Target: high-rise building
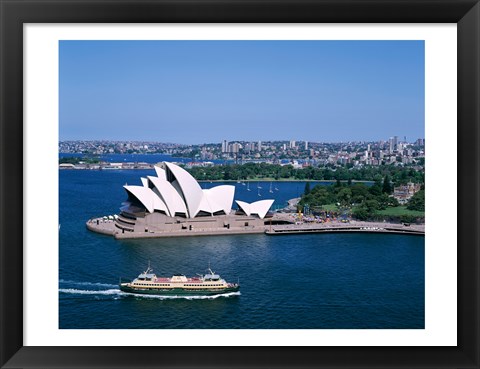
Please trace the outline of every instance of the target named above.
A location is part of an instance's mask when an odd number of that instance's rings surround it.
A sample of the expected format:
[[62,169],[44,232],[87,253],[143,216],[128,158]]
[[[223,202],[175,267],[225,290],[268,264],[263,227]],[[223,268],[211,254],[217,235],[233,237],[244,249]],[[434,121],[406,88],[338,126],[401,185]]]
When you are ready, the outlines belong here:
[[234,143],[228,146],[230,146],[230,152],[234,153],[238,153],[239,151],[242,147],[242,145],[238,143]]
[[389,140],[389,144],[388,149],[389,147],[389,153],[393,153],[394,149],[393,137],[390,137]]
[[262,143],[259,139],[258,144],[258,146],[257,150],[260,151],[262,150]]
[[306,152],[308,149],[308,141],[305,141],[305,147],[304,148]]
[[418,140],[417,138],[416,145],[419,146],[424,146],[424,139],[419,138]]
[[295,140],[291,140],[290,142],[290,146],[288,147],[292,148],[295,148],[296,147],[296,143]]
[[228,141],[224,140],[223,139],[222,146],[222,153],[224,153],[228,152]]

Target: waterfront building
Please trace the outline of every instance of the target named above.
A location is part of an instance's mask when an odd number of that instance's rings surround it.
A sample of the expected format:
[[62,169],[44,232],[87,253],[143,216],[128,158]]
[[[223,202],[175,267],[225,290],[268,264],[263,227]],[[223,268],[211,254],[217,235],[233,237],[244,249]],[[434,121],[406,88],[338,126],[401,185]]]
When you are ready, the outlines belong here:
[[170,216],[179,216],[187,218],[192,218],[203,215],[225,214],[229,213],[233,202],[235,187],[230,185],[217,186],[210,189],[202,189],[198,183],[186,170],[172,163],[164,163],[164,168],[155,165],[156,176],[147,176],[147,178],[141,178],[142,186],[127,185],[123,186],[129,196],[124,207],[121,208],[122,212],[134,215],[139,212],[145,212],[152,213],[157,212]]
[[265,200],[249,203],[237,200],[238,210],[232,211],[235,189],[235,185],[221,185],[206,189],[202,189],[198,182],[184,169],[172,163],[165,162],[160,165],[155,165],[156,176],[141,177],[141,185],[123,185],[128,197],[120,209],[120,213],[110,222],[101,222],[97,219],[92,219],[87,222],[87,228],[96,232],[113,235],[118,238],[139,237],[148,237],[157,234],[174,234],[178,232],[195,230],[215,234],[227,229],[233,232],[263,232],[267,221],[271,222],[273,214],[269,212],[274,200]]

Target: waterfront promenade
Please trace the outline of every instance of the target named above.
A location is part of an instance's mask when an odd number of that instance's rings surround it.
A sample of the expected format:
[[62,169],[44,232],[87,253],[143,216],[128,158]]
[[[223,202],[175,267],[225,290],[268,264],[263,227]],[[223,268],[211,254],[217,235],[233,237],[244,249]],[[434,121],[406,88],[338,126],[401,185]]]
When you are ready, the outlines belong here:
[[353,232],[376,233],[390,233],[416,235],[425,235],[425,224],[419,224],[421,225],[413,224],[409,225],[383,222],[359,222],[353,221],[345,223],[338,221],[331,221],[324,223],[306,223],[283,225],[279,225],[268,227],[265,232],[268,235],[289,235],[307,233],[344,233]]
[[[210,228],[206,229],[197,228],[178,231],[127,232],[123,233],[116,228],[114,220],[98,218],[89,220],[85,225],[89,230],[107,235],[113,236],[117,239],[152,238],[173,237],[209,236],[218,235],[258,234],[263,232],[267,235],[289,235],[311,233],[348,233],[352,232],[363,233],[390,233],[410,235],[419,235],[423,236],[425,233],[425,224],[413,224],[407,225],[403,224],[380,222],[369,222],[351,221],[346,223],[335,220],[322,223],[297,222],[292,224],[270,225],[251,227]],[[292,215],[279,213],[286,219]]]

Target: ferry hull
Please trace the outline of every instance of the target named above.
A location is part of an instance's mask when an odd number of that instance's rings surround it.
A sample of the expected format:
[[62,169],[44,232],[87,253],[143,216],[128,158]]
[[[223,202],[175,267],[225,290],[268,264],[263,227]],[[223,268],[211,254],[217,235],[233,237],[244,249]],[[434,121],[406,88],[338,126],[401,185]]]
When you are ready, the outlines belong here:
[[222,289],[212,290],[189,290],[180,288],[164,289],[138,289],[123,285],[120,285],[120,290],[127,293],[140,294],[150,295],[171,296],[208,296],[224,294],[239,291],[240,286],[226,288]]

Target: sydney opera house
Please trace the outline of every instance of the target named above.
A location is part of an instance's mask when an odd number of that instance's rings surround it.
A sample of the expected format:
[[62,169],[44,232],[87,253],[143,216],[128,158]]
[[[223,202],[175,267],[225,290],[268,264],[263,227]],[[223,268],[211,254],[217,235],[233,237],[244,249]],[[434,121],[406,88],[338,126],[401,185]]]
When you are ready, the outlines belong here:
[[267,224],[272,221],[272,213],[269,212],[274,200],[263,200],[251,203],[236,200],[236,210],[231,210],[234,203],[235,185],[221,185],[206,189],[202,189],[198,182],[184,169],[172,163],[165,162],[155,166],[156,176],[149,176],[141,179],[141,185],[124,185],[127,194],[127,198],[120,210],[119,214],[109,218],[106,217],[88,220],[87,228],[93,231],[113,235],[118,238],[143,237],[152,237],[166,235],[191,235],[203,232],[207,234],[223,233],[252,233],[263,232]]

